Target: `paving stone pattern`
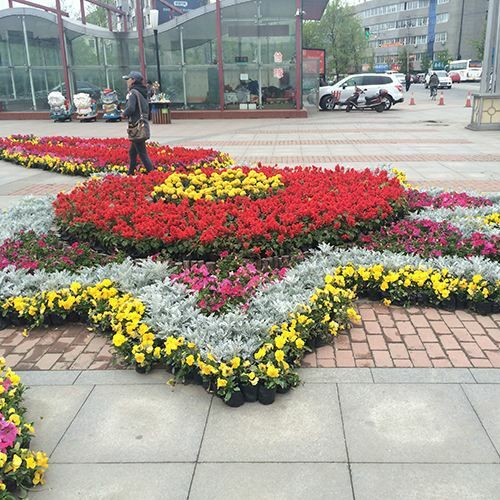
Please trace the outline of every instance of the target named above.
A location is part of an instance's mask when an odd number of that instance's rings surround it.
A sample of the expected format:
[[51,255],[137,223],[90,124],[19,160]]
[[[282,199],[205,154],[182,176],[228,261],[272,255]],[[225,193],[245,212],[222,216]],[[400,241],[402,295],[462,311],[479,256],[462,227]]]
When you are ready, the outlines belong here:
[[[332,345],[323,346],[305,357],[303,366],[324,368],[339,367],[424,367],[444,368],[453,367],[500,368],[500,315],[481,316],[463,311],[449,312],[428,308],[415,308],[387,307],[383,305],[366,301],[359,301],[358,308],[363,320],[349,332],[339,335]],[[21,329],[6,329],[0,332],[0,356],[5,356],[8,364],[17,370],[85,370],[120,369],[124,367],[113,356],[109,341],[85,325],[71,324],[56,328],[42,328],[32,331],[24,338]]]
[[274,405],[247,404],[237,409],[226,407],[221,400],[205,393],[201,386],[165,385],[170,376],[161,369],[144,376],[131,371],[42,371],[20,372],[21,378],[31,387],[26,396],[28,418],[35,423],[37,433],[32,443],[34,448],[44,450],[51,456],[46,484],[29,493],[33,500],[104,499],[147,500],[300,500],[304,499],[339,500],[497,500],[500,489],[500,423],[498,417],[498,402],[500,398],[500,369],[434,369],[334,368],[300,370],[304,385],[276,398]]

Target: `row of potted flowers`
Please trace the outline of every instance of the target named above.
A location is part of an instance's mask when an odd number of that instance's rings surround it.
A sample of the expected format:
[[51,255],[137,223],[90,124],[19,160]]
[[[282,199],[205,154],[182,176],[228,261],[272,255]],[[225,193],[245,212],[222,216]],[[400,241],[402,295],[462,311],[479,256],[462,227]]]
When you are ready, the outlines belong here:
[[15,372],[6,366],[5,359],[0,357],[0,498],[6,500],[15,499],[14,494],[25,498],[28,491],[38,484],[44,484],[44,476],[48,466],[48,458],[43,451],[30,451],[30,442],[34,432],[33,424],[26,420],[26,410],[23,405],[23,397],[26,387],[21,383],[20,378]]
[[331,341],[338,331],[349,327],[350,321],[359,318],[352,306],[356,293],[384,299],[387,304],[391,302],[405,303],[426,302],[446,306],[452,301],[457,305],[458,301],[473,301],[477,304],[489,304],[490,309],[484,313],[492,312],[493,307],[500,304],[499,282],[494,283],[477,274],[470,279],[455,277],[447,270],[408,266],[395,270],[385,269],[383,265],[357,266],[349,264],[337,267],[325,277],[323,287],[317,288],[306,303],[302,303],[289,313],[288,320],[270,327],[268,335],[250,358],[234,356],[230,359],[219,359],[204,346],[197,345],[188,338],[169,335],[160,338],[145,321],[146,305],[130,293],[122,293],[109,278],[86,288],[76,281],[68,288],[31,295],[7,298],[2,305],[4,316],[11,320],[15,317],[32,326],[47,323],[47,318],[55,314],[65,319],[73,314],[86,318],[103,331],[110,333],[117,351],[129,362],[146,372],[155,363],[165,364],[180,380],[197,379],[224,399],[229,405],[240,405],[246,391],[255,393],[255,389],[243,386],[263,386],[262,391],[286,390],[299,382],[294,367],[299,365],[305,351],[320,341]]
[[[102,172],[127,172],[129,141],[125,139],[64,137],[38,137],[31,135],[14,135],[0,139],[0,159],[19,164],[28,168],[38,168],[70,175],[90,176]],[[229,155],[210,149],[193,149],[181,147],[171,147],[148,142],[148,153],[154,165],[159,169],[165,171],[188,171],[203,167],[211,167],[216,169],[229,167],[233,162]]]

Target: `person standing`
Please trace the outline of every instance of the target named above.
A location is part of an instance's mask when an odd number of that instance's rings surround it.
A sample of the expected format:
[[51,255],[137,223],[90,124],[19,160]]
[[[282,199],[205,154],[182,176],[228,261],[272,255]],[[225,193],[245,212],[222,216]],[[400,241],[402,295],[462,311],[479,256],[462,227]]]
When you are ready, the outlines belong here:
[[405,77],[406,91],[407,92],[408,92],[410,88],[412,81],[411,75],[408,71]]
[[[130,147],[129,152],[129,164],[128,175],[134,175],[137,165],[137,156],[139,156],[145,169],[148,173],[154,170],[153,165],[148,155],[146,147],[146,142],[149,137],[149,122],[148,124],[149,112],[148,93],[142,74],[136,71],[131,71],[128,75],[122,76],[127,82],[128,91],[126,108],[123,113],[123,117],[128,118]],[[131,137],[130,130],[133,127],[138,125],[141,120],[143,125],[144,133],[138,138]]]

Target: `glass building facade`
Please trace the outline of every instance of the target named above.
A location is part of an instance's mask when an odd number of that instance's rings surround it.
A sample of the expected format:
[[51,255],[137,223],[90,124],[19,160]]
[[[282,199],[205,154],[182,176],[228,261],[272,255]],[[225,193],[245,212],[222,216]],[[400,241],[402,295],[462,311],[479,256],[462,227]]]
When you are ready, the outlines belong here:
[[[162,89],[169,97],[174,108],[189,110],[266,109],[301,108],[300,88],[302,75],[300,34],[303,8],[308,1],[321,14],[328,0],[221,0],[219,10],[215,4],[210,4],[175,18],[159,27],[158,34]],[[64,67],[56,14],[24,7],[0,10],[0,111],[48,110],[47,95],[51,90],[59,90],[66,94],[65,75],[67,71],[71,93],[86,92],[98,98],[102,88],[114,88],[123,99],[126,88],[121,76],[139,68],[143,59],[148,79],[157,80],[156,52],[152,29],[144,29],[143,58],[137,32],[112,32],[105,29],[64,18],[63,29],[67,63]],[[222,60],[217,57],[221,48]]]

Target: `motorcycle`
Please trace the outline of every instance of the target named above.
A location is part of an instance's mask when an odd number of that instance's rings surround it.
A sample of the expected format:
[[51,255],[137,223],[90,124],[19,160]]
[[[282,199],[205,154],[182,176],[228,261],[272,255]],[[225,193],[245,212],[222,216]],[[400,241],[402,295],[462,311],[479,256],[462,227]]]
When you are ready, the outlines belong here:
[[369,97],[365,95],[363,103],[359,102],[360,96],[365,93],[361,88],[355,87],[354,94],[346,100],[345,104],[346,108],[346,112],[350,112],[354,108],[363,111],[367,109],[373,109],[381,114],[386,108],[388,97],[388,92],[384,89],[380,89],[376,95]]
[[103,118],[108,122],[121,121],[121,112],[118,97],[116,91],[109,89],[104,89],[101,93],[101,97],[103,112]]
[[77,117],[81,122],[97,121],[97,104],[95,100],[91,98],[89,94],[85,93],[78,93],[73,96],[73,101],[76,109]]
[[53,91],[48,94],[48,102],[50,109],[50,118],[56,122],[72,121],[72,110],[68,103],[66,99],[61,92],[57,91]]

